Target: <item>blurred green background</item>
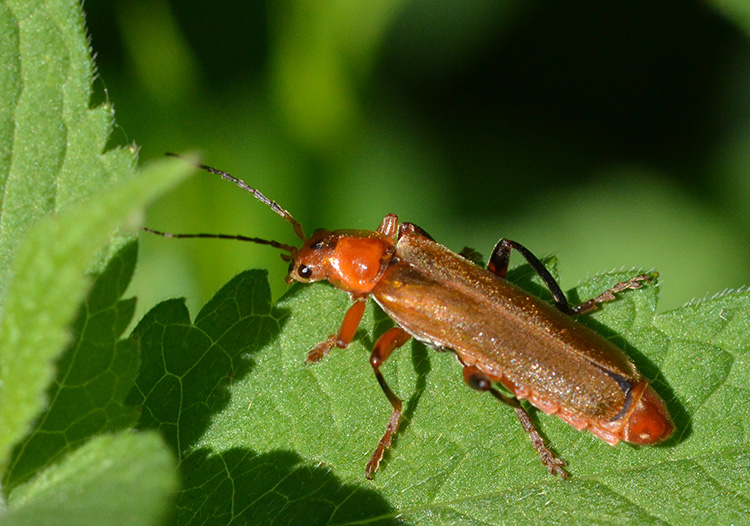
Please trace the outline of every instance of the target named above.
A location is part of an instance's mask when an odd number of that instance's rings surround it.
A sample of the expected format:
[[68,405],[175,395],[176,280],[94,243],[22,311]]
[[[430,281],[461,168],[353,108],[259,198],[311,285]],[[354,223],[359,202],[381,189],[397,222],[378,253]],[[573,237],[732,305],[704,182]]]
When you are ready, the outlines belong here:
[[[99,74],[95,88],[115,105],[118,125],[111,144],[139,144],[143,162],[171,151],[201,153],[205,162],[241,177],[290,210],[309,232],[318,227],[374,229],[389,211],[418,224],[455,251],[468,245],[487,255],[501,236],[520,241],[540,256],[557,254],[564,289],[599,271],[635,267],[661,272],[661,311],[679,306],[686,301],[750,283],[750,46],[750,10],[742,4],[675,1],[598,3],[477,0],[281,1],[123,0],[85,3]],[[285,266],[273,249],[238,242],[164,239],[141,235],[141,258],[131,292],[138,295],[141,312],[164,299],[184,295],[195,310],[235,273],[250,267],[268,268],[276,297],[284,291]],[[287,223],[245,193],[209,174],[200,173],[151,209],[146,225],[175,232],[218,232],[296,241]]]

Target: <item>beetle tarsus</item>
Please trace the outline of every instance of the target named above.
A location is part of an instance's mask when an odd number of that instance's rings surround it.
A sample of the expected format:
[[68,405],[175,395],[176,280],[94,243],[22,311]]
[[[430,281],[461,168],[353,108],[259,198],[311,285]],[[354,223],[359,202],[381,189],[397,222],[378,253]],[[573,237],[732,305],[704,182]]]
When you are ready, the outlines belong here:
[[564,479],[570,476],[563,468],[566,464],[564,460],[556,456],[554,452],[547,447],[544,440],[536,429],[530,417],[524,408],[519,405],[515,410],[518,418],[523,428],[528,434],[534,448],[538,451],[541,461],[547,468],[551,475],[559,475]]
[[307,354],[306,363],[310,364],[319,362],[321,360],[326,357],[332,348],[336,343],[336,335],[330,335],[327,339],[315,345]]
[[386,450],[390,447],[393,435],[397,431],[401,416],[401,401],[398,399],[398,408],[394,407],[394,409],[386,427],[386,431],[380,440],[376,448],[366,466],[365,475],[367,479],[372,480],[372,474],[377,470]]
[[616,294],[628,290],[640,289],[644,284],[649,283],[655,278],[649,274],[641,274],[628,280],[622,281],[597,296],[571,308],[569,314],[576,315],[586,313],[597,309],[600,304],[616,300]]

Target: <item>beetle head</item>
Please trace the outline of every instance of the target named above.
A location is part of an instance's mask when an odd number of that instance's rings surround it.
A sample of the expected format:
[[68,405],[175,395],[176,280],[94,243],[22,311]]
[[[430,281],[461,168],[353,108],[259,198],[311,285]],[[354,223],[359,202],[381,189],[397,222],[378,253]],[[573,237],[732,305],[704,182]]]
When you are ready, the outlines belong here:
[[282,259],[289,261],[289,267],[285,282],[290,283],[296,281],[302,283],[309,283],[327,279],[327,272],[328,262],[335,247],[336,239],[332,232],[320,229],[315,231],[310,238],[305,239],[301,247],[292,251],[290,255],[282,254]]

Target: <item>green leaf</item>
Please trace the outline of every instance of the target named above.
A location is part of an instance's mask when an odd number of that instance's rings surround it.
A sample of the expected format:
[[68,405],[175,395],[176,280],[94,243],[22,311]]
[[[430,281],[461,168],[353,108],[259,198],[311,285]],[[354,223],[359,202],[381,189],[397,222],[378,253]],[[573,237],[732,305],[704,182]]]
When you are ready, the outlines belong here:
[[0,296],[5,292],[15,250],[25,233],[36,220],[48,214],[62,211],[114,183],[133,176],[135,160],[135,149],[117,149],[101,154],[114,124],[112,107],[108,104],[90,109],[93,66],[79,3],[68,0],[35,1],[21,0],[5,0],[0,5],[0,55],[3,66],[0,70],[0,193],[2,197],[0,222]]
[[[111,106],[89,107],[93,67],[78,0],[23,1],[7,0],[0,2],[0,155],[0,415],[0,473],[4,482],[0,520],[15,523],[65,520],[102,523],[105,516],[114,523],[154,521],[175,482],[168,453],[153,435],[101,435],[131,426],[137,415],[122,403],[137,373],[137,342],[117,341],[131,319],[133,301],[120,301],[135,262],[134,246],[127,247],[100,278],[86,303],[81,305],[91,284],[91,272],[101,267],[127,239],[114,233],[126,221],[132,227],[147,204],[186,175],[191,167],[175,161],[156,163],[139,177],[135,174],[136,149],[130,148],[102,152],[114,124]],[[122,503],[143,491],[151,492],[140,509]],[[119,499],[106,494],[117,490]]]
[[[241,274],[220,291],[191,325],[182,302],[167,302],[154,309],[137,328],[145,358],[138,383],[143,410],[142,426],[163,430],[180,458],[187,489],[179,496],[180,523],[214,516],[220,522],[281,520],[291,523],[406,522],[442,524],[460,522],[489,524],[582,522],[637,523],[698,523],[707,510],[718,523],[747,522],[750,484],[747,393],[748,375],[743,353],[750,323],[747,292],[732,293],[676,312],[655,316],[658,286],[629,291],[583,320],[624,347],[666,400],[677,426],[675,437],[655,447],[610,446],[587,432],[579,432],[557,418],[535,412],[533,417],[556,451],[568,462],[573,479],[565,481],[547,475],[512,412],[489,396],[469,390],[462,381],[460,368],[450,353],[438,353],[413,342],[393,354],[382,370],[388,383],[405,401],[405,420],[373,483],[364,479],[364,467],[385,426],[391,410],[372,373],[367,357],[378,334],[385,330],[382,314],[369,306],[356,340],[347,350],[335,350],[320,364],[304,365],[307,350],[336,329],[349,302],[345,294],[329,286],[295,287],[273,307],[261,273],[253,271]],[[637,271],[601,274],[577,289],[575,295],[587,299]]]
[[72,341],[63,354],[57,359],[55,377],[47,392],[48,405],[24,440],[15,447],[13,457],[3,480],[3,487],[8,490],[27,480],[91,438],[102,433],[130,428],[138,419],[135,409],[123,404],[136,378],[139,364],[139,351],[137,342],[132,339],[120,341],[122,333],[131,321],[135,303],[134,299],[120,300],[128,285],[136,262],[137,248],[135,243],[131,243],[112,259],[107,268],[95,281],[72,326]]
[[60,525],[79,525],[83,524],[112,525],[130,524],[137,525],[153,524],[155,518],[162,518],[168,512],[166,495],[174,491],[177,485],[171,457],[164,447],[160,438],[154,433],[137,434],[129,433],[99,436],[69,455],[61,462],[45,472],[31,483],[21,486],[10,496],[7,516],[0,518],[0,524],[25,525],[53,524]]
[[0,329],[0,446],[1,458],[6,459],[11,446],[25,434],[32,420],[45,404],[44,392],[53,374],[54,362],[69,340],[69,327],[89,284],[85,272],[97,250],[103,246],[118,224],[185,174],[185,166],[164,162],[144,172],[141,177],[116,185],[76,208],[52,217],[42,218],[29,232],[17,251]]

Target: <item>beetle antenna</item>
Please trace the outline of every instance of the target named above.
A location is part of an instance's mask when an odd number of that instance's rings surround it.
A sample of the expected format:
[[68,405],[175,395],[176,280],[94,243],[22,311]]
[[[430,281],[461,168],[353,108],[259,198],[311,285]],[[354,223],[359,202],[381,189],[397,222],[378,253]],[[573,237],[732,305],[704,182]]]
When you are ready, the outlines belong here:
[[[302,241],[306,240],[301,224],[285,209],[274,201],[269,199],[258,190],[251,187],[244,181],[226,172],[201,163],[194,163],[196,167],[204,170],[210,173],[218,175],[224,179],[232,182],[242,189],[247,191],[260,201],[266,205],[292,225],[294,232]],[[224,239],[228,238],[247,241],[257,242],[274,245],[272,243],[260,241],[253,241],[259,238],[244,238],[242,236],[204,235],[203,234],[192,235],[166,236],[164,237],[216,237]],[[183,156],[168,151],[165,155],[186,160]]]
[[259,238],[240,235],[215,234],[205,233],[183,234],[177,234],[153,229],[141,226],[141,230],[167,238],[201,238],[224,239],[243,241],[266,245],[288,252],[289,254],[282,254],[282,259],[289,262],[297,251],[296,247],[281,243],[276,241]]

